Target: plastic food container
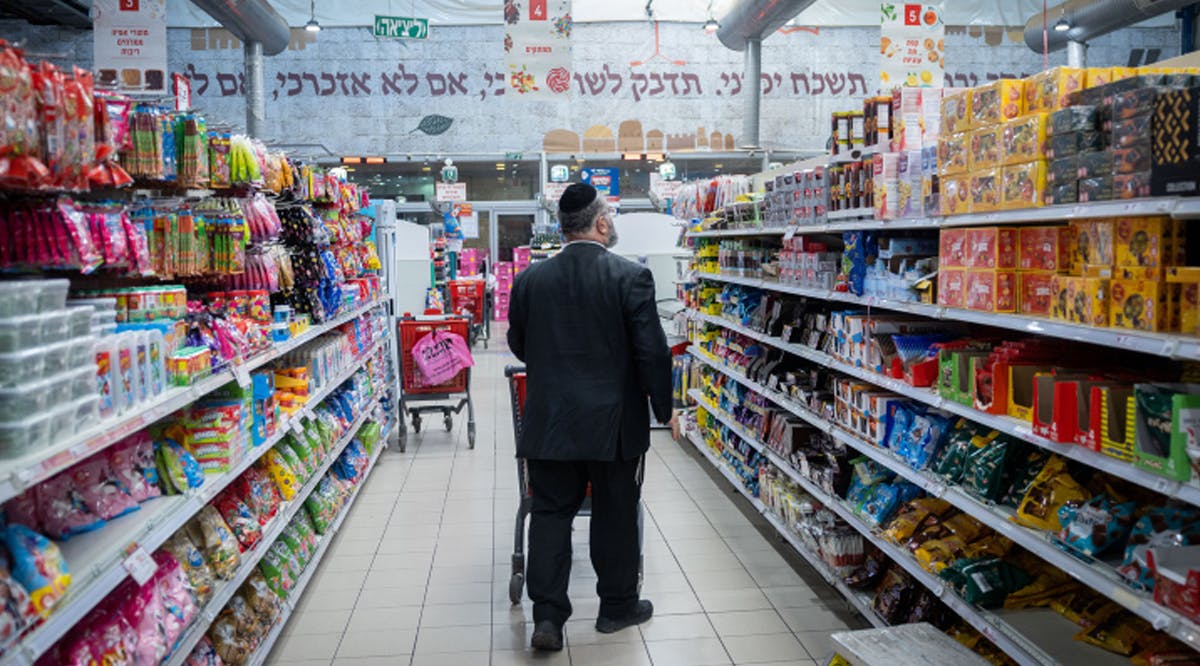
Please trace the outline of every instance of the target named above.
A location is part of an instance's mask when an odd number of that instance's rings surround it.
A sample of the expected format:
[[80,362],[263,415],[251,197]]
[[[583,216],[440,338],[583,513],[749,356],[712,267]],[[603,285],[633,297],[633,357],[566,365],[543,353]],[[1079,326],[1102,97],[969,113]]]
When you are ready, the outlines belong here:
[[95,309],[91,306],[72,306],[68,308],[69,315],[68,322],[70,336],[75,337],[89,335],[91,331],[92,319]]
[[49,428],[52,414],[37,414],[20,421],[6,422],[0,422],[0,457],[7,458],[20,457],[46,446],[49,440]]
[[65,309],[53,310],[40,314],[41,322],[41,333],[43,345],[66,341],[70,335],[69,330],[70,311]]
[[86,367],[95,373],[95,357],[94,353],[96,340],[95,336],[85,335],[84,336],[76,337],[68,341],[69,348],[68,357],[68,367]]
[[55,407],[49,411],[50,419],[47,444],[53,445],[74,434],[79,424],[74,420],[75,408],[74,402],[66,402]]
[[29,282],[17,281],[0,282],[0,317],[12,317],[33,314],[38,310],[39,290],[30,287]]
[[64,308],[70,284],[67,279],[52,279],[48,280],[37,280],[29,283],[37,286],[38,292],[38,312],[48,312]]
[[86,397],[72,402],[73,412],[72,422],[74,423],[75,432],[79,432],[86,428],[98,418],[97,398],[94,396]]
[[68,399],[75,401],[85,398],[89,398],[94,402],[97,390],[95,378],[96,370],[94,366],[78,367],[69,371],[66,375],[69,392],[65,391],[62,395],[63,399]]
[[12,352],[39,346],[42,342],[42,318],[38,315],[27,315],[0,319],[0,352]]
[[43,346],[40,348],[43,352],[44,364],[43,377],[51,377],[66,372],[69,368],[73,367],[70,362],[70,354],[72,347],[71,341],[66,341]]
[[50,394],[48,390],[51,384],[48,380],[42,380],[33,384],[12,388],[0,389],[0,422],[10,422],[19,421],[26,418],[32,414],[44,414]]
[[44,375],[44,348],[39,347],[16,352],[0,353],[0,388],[10,388],[24,385],[41,379]]

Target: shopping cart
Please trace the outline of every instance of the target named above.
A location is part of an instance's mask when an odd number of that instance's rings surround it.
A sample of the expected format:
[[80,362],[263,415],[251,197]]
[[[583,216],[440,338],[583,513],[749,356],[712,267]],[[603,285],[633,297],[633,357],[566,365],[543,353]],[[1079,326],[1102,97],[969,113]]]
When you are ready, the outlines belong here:
[[[511,562],[512,568],[509,587],[510,602],[514,605],[520,604],[525,583],[525,542],[526,520],[532,509],[532,494],[529,484],[528,467],[524,459],[517,457],[517,466],[520,496],[515,527],[515,544]],[[520,441],[523,421],[523,411],[526,394],[526,377],[525,368],[521,366],[507,366],[504,371],[509,383],[515,440]],[[643,505],[639,502],[638,510],[639,558],[638,589],[640,593],[643,576],[644,559],[640,552],[643,542]],[[586,497],[577,515],[587,516],[591,515],[591,490],[589,485]],[[637,481],[640,487],[644,479],[644,456],[639,463],[637,474]]]
[[[425,386],[420,384],[412,355],[412,351],[416,343],[436,329],[459,335],[465,340],[469,336],[470,318],[454,315],[440,315],[416,317],[407,314],[398,320],[400,350],[401,386],[399,404],[399,442],[401,452],[406,450],[407,427],[405,423],[406,414],[411,416],[413,432],[420,433],[422,425],[422,414],[441,413],[446,432],[453,429],[453,415],[461,412],[464,406],[468,409],[468,440],[470,449],[475,447],[476,428],[473,402],[470,390],[471,368],[460,371],[450,382],[434,386]],[[418,402],[442,403],[418,406],[410,405]]]
[[490,335],[490,314],[487,310],[487,305],[485,296],[486,288],[486,281],[479,279],[460,279],[448,281],[447,288],[449,295],[450,314],[461,315],[470,318],[470,334],[468,342],[472,347],[481,338],[486,349]]

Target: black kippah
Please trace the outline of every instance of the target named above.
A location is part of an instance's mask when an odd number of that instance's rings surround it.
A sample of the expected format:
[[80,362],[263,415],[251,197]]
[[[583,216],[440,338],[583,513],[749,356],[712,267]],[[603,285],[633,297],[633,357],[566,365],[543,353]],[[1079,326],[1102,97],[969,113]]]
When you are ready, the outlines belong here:
[[559,202],[559,212],[567,214],[574,213],[582,210],[592,203],[597,198],[597,190],[589,184],[583,183],[572,183],[563,193]]

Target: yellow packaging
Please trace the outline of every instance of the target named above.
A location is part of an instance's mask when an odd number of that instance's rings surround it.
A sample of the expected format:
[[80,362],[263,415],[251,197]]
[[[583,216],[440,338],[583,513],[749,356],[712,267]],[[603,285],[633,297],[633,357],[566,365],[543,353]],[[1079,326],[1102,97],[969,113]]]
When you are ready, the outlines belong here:
[[993,168],[970,173],[970,212],[991,212],[999,209],[1001,196],[1001,169]]
[[1132,77],[1138,75],[1137,68],[1121,67],[1113,67],[1111,70],[1111,80],[1116,81]]
[[941,188],[940,197],[940,214],[945,215],[951,215],[964,214],[970,212],[970,177],[966,174],[942,177],[940,184]]
[[1200,334],[1200,283],[1185,283],[1187,284],[1171,285],[1174,289],[1169,292],[1172,306],[1170,330],[1191,335]]
[[1098,327],[1107,327],[1109,318],[1108,313],[1110,280],[1105,278],[1082,277],[1055,275],[1052,282],[1054,297],[1051,310],[1051,318],[1058,320]]
[[1131,280],[1113,279],[1111,285],[1110,327],[1157,332],[1166,330],[1169,317],[1166,283],[1149,280]]
[[1114,223],[1110,220],[1079,220],[1070,222],[1071,254],[1071,274],[1077,276],[1102,277],[1111,277],[1114,260],[1113,254],[1114,232]]
[[1045,161],[1040,160],[1023,164],[1004,166],[1002,170],[1002,190],[1000,207],[1005,210],[1042,207],[1044,200],[1044,193],[1046,189],[1046,175],[1047,169]]
[[941,124],[940,131],[941,135],[963,132],[969,129],[971,125],[970,116],[970,89],[945,90],[941,103]]
[[971,89],[970,106],[971,127],[975,128],[996,125],[1005,120],[1015,118],[1023,114],[1025,105],[1024,92],[1024,81],[1017,79],[999,79],[990,83]]
[[1172,255],[1174,227],[1168,217],[1139,217],[1137,218],[1121,218],[1116,221],[1114,240],[1114,264],[1116,268],[1162,269]]
[[1039,112],[1026,115],[1003,123],[1001,135],[1001,164],[1007,165],[1046,159],[1046,143],[1048,120],[1048,113]]
[[968,171],[970,140],[970,133],[963,132],[951,134],[943,133],[938,140],[938,160],[939,172],[943,177],[961,174]]
[[1088,68],[1086,78],[1085,84],[1087,88],[1093,88],[1113,82],[1113,68],[1094,68]]
[[974,171],[993,168],[1000,165],[1001,149],[1001,140],[1003,135],[1002,126],[975,129],[969,132],[968,171]]
[[1069,106],[1068,95],[1085,87],[1088,71],[1083,69],[1066,67],[1055,67],[1033,75],[1024,80],[1025,86],[1025,112],[1053,111]]

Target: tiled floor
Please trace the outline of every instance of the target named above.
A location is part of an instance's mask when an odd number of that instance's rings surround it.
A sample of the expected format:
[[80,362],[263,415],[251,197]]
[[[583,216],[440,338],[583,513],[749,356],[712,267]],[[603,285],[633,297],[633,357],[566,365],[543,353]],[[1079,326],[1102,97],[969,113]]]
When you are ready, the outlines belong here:
[[841,599],[769,532],[770,528],[691,448],[673,443],[665,432],[655,432],[644,488],[645,528],[643,596],[655,602],[655,617],[646,624],[611,635],[599,635],[593,628],[598,602],[594,595],[595,575],[588,560],[586,518],[577,519],[571,590],[575,613],[565,630],[567,647],[560,654],[534,654],[528,647],[532,627],[529,601],[511,607],[508,596],[517,488],[510,406],[502,366],[514,362],[495,331],[493,351],[476,350],[474,389],[478,428],[477,449],[466,448],[465,411],[451,434],[441,430],[440,419],[424,422],[437,430],[409,435],[409,452],[386,451],[269,659],[272,664],[359,666],[396,665],[618,664],[663,666],[777,663],[810,666],[827,663],[831,631],[866,625],[846,611]]

